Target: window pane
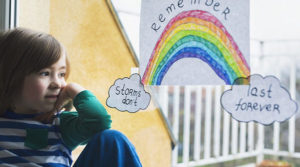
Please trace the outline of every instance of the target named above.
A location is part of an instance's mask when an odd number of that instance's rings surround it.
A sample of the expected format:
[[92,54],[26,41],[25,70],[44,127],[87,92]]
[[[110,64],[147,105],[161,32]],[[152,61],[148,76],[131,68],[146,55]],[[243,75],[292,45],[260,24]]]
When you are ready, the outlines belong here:
[[111,2],[113,9],[117,13],[115,13],[121,25],[122,30],[128,43],[129,47],[131,47],[132,51],[138,62],[139,56],[139,32],[140,16],[141,0],[111,0]]

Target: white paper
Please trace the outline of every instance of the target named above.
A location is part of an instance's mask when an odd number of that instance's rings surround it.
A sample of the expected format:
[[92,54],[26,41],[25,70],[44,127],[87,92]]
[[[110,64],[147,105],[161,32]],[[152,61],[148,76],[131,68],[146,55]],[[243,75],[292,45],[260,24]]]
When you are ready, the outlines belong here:
[[109,96],[106,102],[107,106],[118,109],[120,111],[127,111],[131,113],[137,112],[137,111],[141,110],[145,110],[148,106],[150,102],[151,97],[149,93],[144,90],[144,86],[141,82],[141,79],[139,75],[135,73],[130,76],[130,78],[125,77],[121,79],[117,79],[114,84],[110,87],[109,92]]
[[146,85],[204,85],[211,84],[213,85],[232,84],[237,77],[248,77],[250,73],[249,65],[250,60],[249,51],[249,0],[241,0],[239,1],[233,0],[144,0],[142,2],[140,28],[140,74],[142,77],[142,82]]
[[[265,125],[271,124],[275,121],[282,122],[288,119],[294,115],[298,111],[298,106],[296,102],[292,99],[288,90],[283,87],[280,82],[277,78],[273,76],[269,76],[263,77],[260,75],[256,74],[250,76],[250,85],[233,85],[231,89],[224,92],[221,97],[221,103],[223,108],[233,116],[236,120],[244,122],[255,121]],[[241,77],[240,82],[248,82],[248,79],[242,79]]]

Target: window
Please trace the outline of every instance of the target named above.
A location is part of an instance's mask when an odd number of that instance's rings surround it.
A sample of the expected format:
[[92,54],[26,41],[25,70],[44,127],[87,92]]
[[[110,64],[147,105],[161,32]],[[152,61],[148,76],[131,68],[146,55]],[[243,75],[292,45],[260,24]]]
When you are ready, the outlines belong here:
[[[259,162],[265,159],[270,159],[279,161],[283,160],[295,166],[300,166],[300,114],[299,112],[291,119],[282,123],[275,123],[269,126],[262,126],[254,122],[246,123],[240,123],[228,115],[225,111],[221,109],[219,102],[219,97],[225,88],[221,87],[204,86],[196,87],[191,86],[187,87],[160,86],[155,90],[159,91],[157,98],[163,112],[173,130],[177,144],[173,150],[172,161],[172,166],[178,166],[188,164],[192,164],[192,166],[203,165],[209,165],[210,167],[225,166],[239,166],[238,165],[256,166],[255,162]],[[299,20],[299,10],[296,9],[300,4],[298,0],[279,1],[265,0],[261,1],[257,0],[250,0],[250,33],[251,70],[252,74],[258,73],[264,76],[273,75],[277,77],[285,88],[289,90],[294,100],[299,103],[300,99],[300,67],[298,62],[300,61],[300,38],[299,23],[295,20]],[[136,58],[139,58],[139,19],[141,7],[141,0],[108,0],[124,35],[133,51]],[[277,24],[280,19],[282,24]],[[286,31],[286,27],[289,27],[289,31]]]
[[122,32],[124,37],[127,42],[129,48],[135,58],[136,62],[137,66],[138,65],[139,59],[139,28],[140,16],[141,0],[107,0],[108,3]]
[[19,0],[1,0],[0,3],[0,30],[7,30],[16,27],[17,23],[17,1]]

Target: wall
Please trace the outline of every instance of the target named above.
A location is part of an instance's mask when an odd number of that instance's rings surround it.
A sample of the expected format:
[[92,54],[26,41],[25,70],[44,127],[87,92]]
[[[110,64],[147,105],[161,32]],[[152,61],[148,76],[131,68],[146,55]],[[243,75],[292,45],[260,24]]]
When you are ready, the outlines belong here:
[[18,1],[19,5],[19,25],[22,26],[32,28],[32,29],[40,31],[49,33],[49,29],[50,27],[49,23],[50,15],[49,11],[50,9],[50,0],[29,0],[23,1],[25,0],[20,0]]

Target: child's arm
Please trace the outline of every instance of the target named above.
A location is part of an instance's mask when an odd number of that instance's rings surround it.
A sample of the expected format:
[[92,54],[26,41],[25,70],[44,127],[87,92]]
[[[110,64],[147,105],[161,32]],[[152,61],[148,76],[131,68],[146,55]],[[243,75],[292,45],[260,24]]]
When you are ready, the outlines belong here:
[[102,105],[94,95],[90,91],[86,90],[78,84],[70,83],[63,89],[57,102],[57,106],[61,106],[65,100],[69,98],[73,99],[74,106],[78,112],[65,112],[61,113],[60,118],[60,128],[63,139],[65,143],[69,148],[73,149],[80,144],[85,143],[94,135],[100,131],[106,129],[110,128],[111,121],[110,116]]

